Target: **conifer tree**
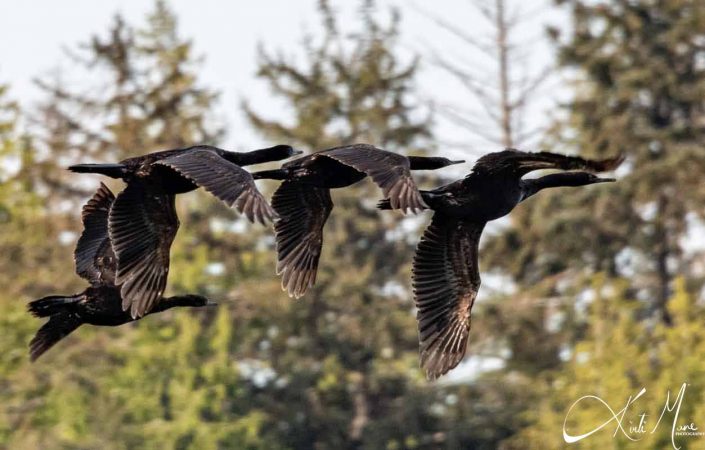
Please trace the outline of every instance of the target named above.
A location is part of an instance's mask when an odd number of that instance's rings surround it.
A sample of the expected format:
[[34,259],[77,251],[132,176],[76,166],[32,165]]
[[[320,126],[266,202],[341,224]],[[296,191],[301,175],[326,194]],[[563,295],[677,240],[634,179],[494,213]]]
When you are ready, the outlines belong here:
[[[701,147],[705,133],[701,95],[705,86],[705,69],[701,63],[703,52],[701,41],[705,33],[705,6],[697,2],[673,0],[665,2],[629,2],[619,1],[596,5],[580,1],[570,2],[573,24],[572,33],[559,49],[563,66],[578,69],[579,76],[575,83],[575,99],[569,106],[569,119],[558,127],[548,148],[575,150],[586,156],[604,157],[622,152],[627,156],[626,171],[620,173],[619,182],[606,189],[587,189],[565,195],[560,191],[548,192],[516,210],[512,229],[490,243],[485,253],[495,267],[501,267],[522,284],[534,284],[547,277],[560,278],[564,286],[579,286],[582,275],[603,271],[611,276],[627,276],[633,280],[631,295],[648,301],[647,312],[665,322],[669,321],[665,304],[670,295],[671,282],[675,273],[689,274],[689,281],[700,285],[702,281],[693,277],[691,261],[700,257],[681,244],[696,229],[703,214],[703,192],[698,187],[705,163]],[[546,287],[556,295],[560,294],[554,282]],[[511,248],[514,258],[503,257]]]
[[[697,188],[704,166],[701,92],[705,87],[699,39],[705,32],[702,4],[677,1],[663,2],[612,2],[597,5],[579,1],[568,2],[573,23],[570,36],[559,42],[560,60],[564,68],[575,69],[574,100],[567,105],[567,120],[556,124],[544,147],[555,151],[576,152],[588,157],[608,157],[622,152],[628,157],[617,183],[603,188],[545,192],[513,211],[509,229],[484,241],[483,260],[485,267],[508,273],[518,286],[531,287],[527,295],[543,299],[495,307],[490,324],[502,325],[520,317],[525,326],[506,329],[512,357],[511,365],[525,361],[533,372],[560,365],[560,354],[581,335],[582,327],[574,305],[595,272],[604,272],[610,277],[626,277],[633,281],[625,295],[643,300],[639,315],[668,323],[670,319],[665,304],[670,295],[672,279],[675,273],[685,274],[687,282],[700,287],[703,279],[692,263],[702,258],[702,252],[684,245],[700,226],[703,209],[702,189]],[[542,349],[538,358],[531,349]],[[545,327],[552,321],[557,327]]]
[[[562,432],[564,425],[571,436],[578,436],[595,429],[611,417],[609,410],[597,399],[580,399],[587,395],[597,396],[617,411],[625,407],[629,398],[634,399],[643,388],[645,393],[629,405],[621,419],[624,431],[617,429],[616,421],[573,445],[587,449],[620,448],[660,449],[673,448],[671,438],[672,428],[692,423],[699,427],[705,420],[705,409],[702,404],[703,388],[703,368],[700,356],[705,349],[705,332],[701,326],[705,311],[688,290],[683,277],[674,279],[674,291],[666,305],[673,326],[660,323],[655,326],[639,320],[634,312],[640,308],[638,302],[625,296],[629,281],[609,279],[603,274],[597,274],[591,280],[594,299],[588,312],[589,320],[583,339],[579,340],[564,367],[556,371],[547,371],[538,378],[535,387],[542,393],[541,398],[527,414],[530,424],[515,436],[503,443],[503,449],[522,449],[562,448],[566,446]],[[675,435],[676,448],[693,449],[702,448],[702,436],[681,436]],[[668,395],[671,407],[685,383],[685,390],[678,414],[667,410],[659,423]],[[644,433],[633,432],[641,421],[641,414],[645,414]]]
[[[134,27],[117,16],[107,37],[95,36],[75,61],[83,61],[90,80],[106,80],[107,88],[72,92],[64,84],[42,81],[48,100],[38,117],[40,126],[33,127],[44,145],[38,148],[18,133],[9,114],[16,110],[0,100],[0,133],[2,157],[20,162],[18,171],[3,175],[0,197],[2,236],[0,243],[3,255],[2,285],[11,287],[0,296],[3,330],[9,330],[1,341],[0,448],[52,449],[65,448],[278,448],[261,429],[262,414],[228,406],[247,393],[238,389],[238,367],[223,360],[223,351],[228,330],[222,323],[229,315],[227,304],[212,327],[213,311],[195,311],[159,316],[117,329],[81,329],[63,341],[36,364],[30,366],[25,347],[41,323],[25,312],[25,301],[53,293],[81,291],[84,282],[72,274],[73,237],[65,231],[78,230],[80,222],[76,213],[85,195],[64,180],[62,166],[75,161],[115,161],[128,156],[200,142],[213,143],[221,133],[208,125],[215,94],[198,84],[190,43],[178,37],[175,17],[163,2],[158,2],[145,27]],[[205,213],[192,205],[179,205],[182,222],[193,220],[199,228],[184,227],[174,248],[170,289],[202,293],[210,280],[204,275],[215,241],[198,238],[198,232],[209,232]],[[64,204],[73,192],[76,206],[67,214],[56,209],[56,204]],[[70,186],[63,193],[53,188]]]
[[218,95],[198,84],[197,71],[201,59],[194,57],[192,41],[181,39],[177,30],[177,20],[164,1],[158,0],[147,18],[147,25],[141,29],[127,23],[117,14],[106,36],[95,35],[77,51],[68,52],[69,57],[88,79],[106,80],[78,88],[68,88],[63,74],[37,80],[37,84],[47,95],[36,118],[47,156],[38,160],[44,169],[39,178],[51,187],[60,188],[62,195],[70,194],[77,183],[70,183],[62,166],[78,161],[111,162],[154,151],[202,143],[213,144],[222,136],[223,130],[213,118],[213,107]]
[[[335,206],[324,231],[324,242],[316,286],[298,301],[280,296],[256,306],[248,320],[262,323],[260,334],[250,344],[252,354],[271,370],[271,378],[259,403],[271,416],[273,427],[292,448],[402,448],[447,445],[455,439],[466,444],[468,437],[454,434],[457,416],[434,415],[427,406],[438,401],[441,409],[446,397],[443,389],[426,389],[418,365],[417,333],[409,287],[410,260],[418,231],[399,231],[399,216],[381,214],[374,209],[379,190],[368,180],[352,187],[331,191]],[[291,108],[294,117],[282,121],[264,117],[246,102],[243,107],[252,125],[269,139],[287,141],[310,152],[363,141],[404,154],[425,152],[429,145],[429,123],[414,105],[413,85],[417,62],[403,63],[395,53],[399,19],[395,12],[389,25],[385,25],[375,16],[371,2],[363,3],[361,27],[352,33],[342,30],[328,3],[319,2],[324,29],[322,40],[305,40],[306,62],[297,64],[284,56],[261,49],[259,75]],[[399,234],[399,239],[388,239],[389,232]]]

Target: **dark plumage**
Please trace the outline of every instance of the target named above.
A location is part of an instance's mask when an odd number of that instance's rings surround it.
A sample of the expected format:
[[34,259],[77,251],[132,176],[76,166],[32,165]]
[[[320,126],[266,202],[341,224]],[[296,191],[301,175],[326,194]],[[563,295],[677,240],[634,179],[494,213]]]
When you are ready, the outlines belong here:
[[323,227],[333,207],[329,191],[333,188],[347,187],[369,176],[380,187],[394,209],[410,210],[414,213],[427,207],[411,177],[410,170],[431,170],[463,162],[437,157],[408,157],[379,149],[371,145],[355,144],[321,151],[286,163],[280,169],[252,173],[255,179],[267,178],[284,181],[272,197],[272,205],[278,216],[275,226],[278,259],[276,273],[282,275],[282,287],[291,296],[299,298],[314,284],[323,240]]
[[[78,275],[90,282],[90,287],[78,294],[63,296],[49,296],[28,303],[28,310],[36,317],[49,317],[49,321],[42,326],[30,343],[30,359],[34,361],[59,341],[83,324],[103,326],[116,326],[136,320],[128,312],[123,310],[120,289],[115,283],[115,260],[108,235],[108,213],[115,198],[112,193],[105,185],[101,184],[94,196],[83,208],[82,217],[84,230],[78,242],[75,252],[76,271]],[[211,304],[206,297],[194,295],[186,295],[159,299],[155,307],[148,314],[164,311],[173,307],[184,306],[200,307]]]
[[[457,366],[465,354],[470,326],[470,313],[480,286],[480,277],[478,267],[478,247],[481,234],[487,222],[507,215],[517,204],[545,188],[567,186],[580,186],[616,180],[607,178],[599,178],[588,172],[580,171],[557,173],[534,179],[522,180],[523,176],[532,171],[541,169],[586,170],[592,172],[612,170],[622,162],[622,157],[596,161],[544,152],[532,154],[511,149],[486,155],[479,159],[470,174],[463,179],[431,191],[421,191],[422,198],[434,212],[431,223],[425,231],[417,247],[413,263],[412,279],[419,331],[421,365],[430,379],[435,379]],[[391,209],[392,205],[387,200],[380,202],[379,209]]]
[[117,164],[82,164],[71,166],[69,170],[79,173],[97,173],[124,180],[128,185],[118,196],[110,210],[108,219],[110,239],[117,260],[116,283],[122,286],[123,307],[130,310],[133,318],[141,317],[150,310],[163,293],[168,275],[170,248],[179,226],[174,203],[176,194],[188,192],[202,187],[230,206],[234,206],[252,222],[256,220],[263,224],[276,215],[257,188],[250,173],[240,167],[248,165],[281,160],[300,153],[289,146],[283,145],[245,153],[230,152],[216,147],[202,145],[186,148],[157,152],[124,160]]

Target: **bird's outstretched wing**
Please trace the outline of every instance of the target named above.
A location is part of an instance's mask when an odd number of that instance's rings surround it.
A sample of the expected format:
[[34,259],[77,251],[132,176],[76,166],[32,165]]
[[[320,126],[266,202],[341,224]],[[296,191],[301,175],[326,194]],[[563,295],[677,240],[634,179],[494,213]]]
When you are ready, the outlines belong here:
[[373,146],[365,144],[358,144],[331,149],[320,153],[366,174],[382,189],[385,198],[389,198],[392,209],[399,209],[406,213],[409,209],[412,213],[428,208],[423,199],[411,175],[409,160],[405,156],[379,149]]
[[121,284],[122,306],[125,311],[130,307],[132,318],[138,318],[149,312],[161,297],[165,288],[169,269],[170,249],[179,225],[174,202],[175,196],[152,191],[141,181],[132,181],[117,197],[110,211],[109,220],[109,235],[117,261],[117,269],[116,284]]
[[616,169],[624,160],[624,155],[618,155],[617,157],[598,160],[592,159],[588,159],[578,156],[564,155],[548,152],[538,152],[536,153],[527,153],[526,161],[542,161],[552,165],[552,168],[564,170],[584,170],[592,172],[602,172]]
[[333,207],[329,190],[295,182],[285,181],[280,186],[272,197],[272,205],[279,217],[275,222],[276,245],[277,251],[277,274],[282,275],[282,288],[288,292],[289,296],[297,298],[303,296],[307,289],[314,285],[323,241],[323,227]]
[[521,173],[527,173],[534,170],[548,169],[569,170],[583,170],[593,172],[602,172],[616,169],[624,160],[624,155],[618,155],[617,157],[599,160],[586,159],[578,156],[565,155],[548,152],[526,152],[513,149],[507,149],[503,151],[486,154],[479,159],[473,168],[473,172],[482,172],[491,173],[511,169],[517,170]]
[[74,254],[76,273],[83,278],[93,283],[114,283],[115,271],[115,260],[109,238],[108,223],[109,211],[115,199],[114,195],[106,185],[102,183],[90,200],[83,206],[82,214],[83,231],[78,241]]
[[51,348],[58,342],[80,326],[82,322],[77,316],[70,313],[60,313],[51,316],[48,322],[41,327],[33,338],[30,343],[30,359],[33,363],[42,355]]
[[421,367],[425,370],[429,379],[435,379],[457,366],[464,357],[467,345],[470,326],[470,313],[480,286],[480,277],[478,267],[478,246],[484,223],[464,222],[435,213],[431,223],[425,231],[418,245],[414,256],[412,281],[416,306],[419,331]]
[[275,213],[257,188],[251,174],[237,165],[230,162],[222,157],[212,149],[206,148],[200,148],[159,160],[154,163],[167,166],[175,170],[198,185],[202,187],[229,206],[234,206],[252,222],[258,221],[263,224],[274,219]]

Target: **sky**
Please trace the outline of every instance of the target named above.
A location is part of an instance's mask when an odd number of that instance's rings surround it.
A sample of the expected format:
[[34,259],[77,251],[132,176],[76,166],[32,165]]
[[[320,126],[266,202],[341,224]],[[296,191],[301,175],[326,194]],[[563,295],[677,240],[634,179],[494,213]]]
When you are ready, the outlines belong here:
[[[282,103],[270,95],[264,82],[255,78],[257,45],[263,43],[266,48],[299,58],[302,39],[305,34],[319,31],[319,20],[316,11],[316,0],[258,0],[253,2],[205,0],[167,0],[168,5],[177,13],[180,35],[193,40],[196,55],[205,56],[200,75],[202,84],[222,93],[216,113],[223,118],[229,132],[223,146],[238,150],[261,146],[263,140],[248,127],[240,110],[241,99],[246,98],[264,115],[282,117]],[[31,108],[41,97],[41,92],[33,83],[34,77],[52,75],[58,68],[68,80],[78,86],[89,81],[76,74],[63,49],[74,49],[94,34],[105,32],[117,11],[131,23],[143,23],[145,15],[152,7],[152,2],[143,0],[38,0],[19,2],[0,0],[0,83],[10,83],[12,96],[26,108]],[[460,41],[434,24],[430,16],[442,17],[465,32],[481,38],[491,31],[470,0],[437,0],[430,11],[423,1],[378,0],[377,8],[384,14],[392,5],[402,12],[400,54],[407,58],[420,54],[421,64],[418,85],[421,101],[439,104],[456,103],[468,109],[477,108],[475,99],[457,83],[432,64],[430,53],[434,50],[454,61],[463,61],[469,69],[484,73],[493,68],[490,60],[484,60]],[[513,35],[515,42],[525,44],[529,59],[525,66],[535,68],[552,64],[554,51],[541,36],[545,24],[560,24],[564,16],[560,12],[546,6],[530,11]],[[436,134],[441,142],[453,143],[446,151],[473,161],[481,153],[497,149],[497,145],[468,133],[437,115]],[[554,105],[555,96],[543,93],[526,115],[532,128],[546,123],[544,111]],[[354,26],[358,1],[331,0],[333,7],[340,12],[344,26]],[[535,8],[541,2],[531,2]],[[510,3],[523,4],[517,0]]]

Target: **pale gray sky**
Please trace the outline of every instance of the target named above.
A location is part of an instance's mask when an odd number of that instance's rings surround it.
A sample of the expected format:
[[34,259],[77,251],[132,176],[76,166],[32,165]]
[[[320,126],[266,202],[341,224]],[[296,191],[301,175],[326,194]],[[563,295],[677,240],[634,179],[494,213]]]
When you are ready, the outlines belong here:
[[[259,0],[254,2],[205,0],[168,0],[168,4],[178,14],[180,35],[193,39],[196,54],[205,56],[201,77],[202,83],[223,93],[217,110],[225,120],[229,132],[225,145],[232,148],[246,148],[259,146],[263,141],[248,128],[239,109],[239,100],[246,96],[262,112],[272,115],[282,115],[281,103],[273,100],[263,82],[255,78],[256,45],[263,41],[267,48],[281,50],[288,54],[297,55],[305,31],[316,32],[319,27],[315,0]],[[0,82],[11,84],[11,95],[25,107],[31,107],[40,97],[40,91],[32,84],[33,77],[50,74],[58,66],[74,84],[85,82],[79,78],[72,78],[71,64],[63,54],[62,47],[74,48],[95,33],[104,33],[114,14],[119,11],[132,23],[142,23],[145,15],[152,7],[152,1],[134,0],[36,0],[19,2],[0,0]],[[423,53],[432,47],[454,58],[469,55],[467,47],[437,27],[420,11],[430,4],[421,1],[379,0],[380,10],[395,4],[402,12],[402,50],[408,56],[415,52],[422,54],[422,70],[418,82],[422,97],[428,100],[471,104],[474,100],[455,83],[429,64]],[[531,65],[537,66],[551,63],[554,56],[540,33],[546,23],[560,24],[562,15],[548,8],[528,18],[517,32],[516,42],[531,43]],[[432,5],[432,11],[454,22],[459,27],[479,36],[488,29],[468,0],[435,0]],[[467,142],[481,154],[496,148],[443,121],[437,120],[436,135],[444,141]],[[341,12],[347,26],[356,19],[357,1],[332,0],[332,5]],[[545,96],[528,114],[531,124],[543,124],[542,110],[552,105],[552,96]],[[472,160],[476,155],[466,154],[467,159]],[[465,59],[473,62],[472,55]]]

